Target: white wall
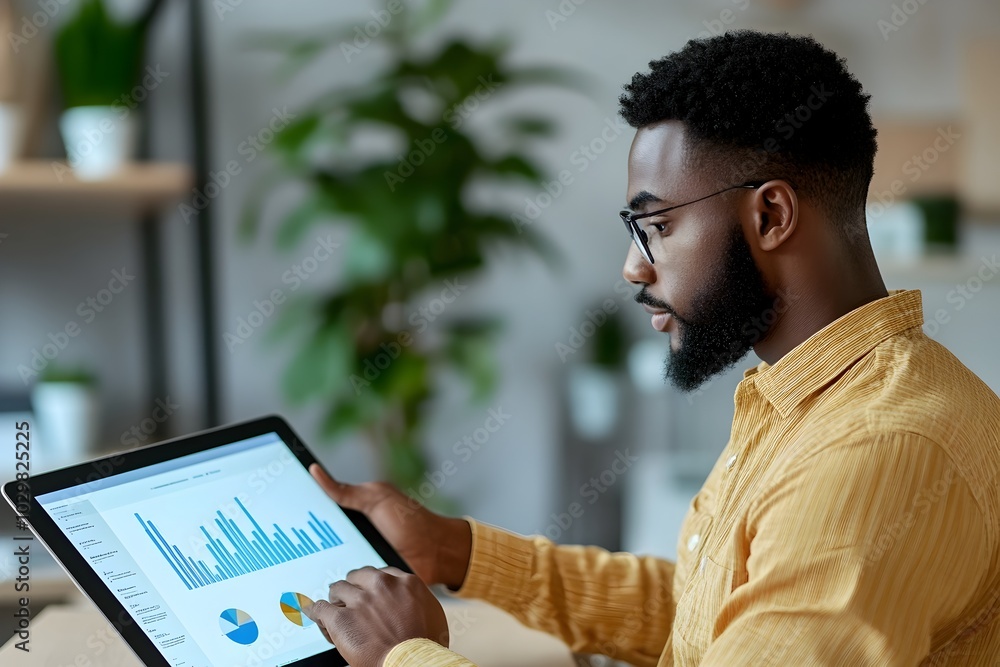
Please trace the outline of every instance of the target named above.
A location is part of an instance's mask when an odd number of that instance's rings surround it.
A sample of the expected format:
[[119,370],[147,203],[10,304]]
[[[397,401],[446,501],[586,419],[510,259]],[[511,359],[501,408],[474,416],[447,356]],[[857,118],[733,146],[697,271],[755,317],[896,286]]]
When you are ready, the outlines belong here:
[[[559,138],[538,147],[538,153],[553,170],[572,169],[576,179],[536,223],[565,253],[565,269],[553,272],[531,259],[505,259],[455,303],[453,313],[488,310],[501,314],[508,322],[500,353],[505,380],[491,406],[500,406],[513,417],[445,486],[444,492],[459,498],[466,512],[520,531],[540,531],[552,510],[567,503],[555,493],[558,398],[553,381],[561,365],[553,347],[583,320],[583,310],[613,292],[628,243],[615,213],[624,200],[629,133],[624,134],[581,174],[570,160],[574,150],[599,136],[607,118],[615,118],[619,87],[650,61],[680,47],[686,40],[732,19],[728,27],[756,27],[810,32],[843,55],[873,96],[874,112],[937,117],[957,114],[959,46],[967,34],[1000,34],[1000,9],[993,0],[925,4],[897,31],[883,39],[876,22],[890,17],[892,3],[885,0],[817,0],[790,14],[766,9],[754,0],[589,2],[509,0],[460,3],[448,26],[458,33],[486,36],[505,31],[517,38],[517,61],[563,63],[589,70],[599,83],[592,101],[565,93],[546,92],[513,100],[557,114],[564,126]],[[376,3],[287,0],[280,3],[244,1],[219,18],[206,2],[211,64],[213,169],[240,157],[237,146],[267,123],[274,107],[295,109],[314,94],[349,80],[362,81],[378,57],[373,49],[347,65],[338,50],[289,86],[276,79],[276,59],[244,48],[245,35],[261,29],[313,30],[338,21],[368,21],[367,10]],[[4,284],[4,313],[16,306],[24,318],[2,325],[2,381],[18,382],[11,371],[30,342],[44,336],[80,298],[81,287],[123,261],[137,262],[135,251],[110,228],[73,237],[72,247],[27,224],[3,222],[18,231],[0,249],[0,283]],[[278,386],[288,351],[266,345],[258,333],[231,355],[218,340],[223,366],[224,417],[228,421],[274,412],[283,413],[342,478],[359,481],[374,474],[369,455],[357,442],[326,450],[317,437],[318,410],[288,408]],[[219,310],[221,330],[228,330],[280,282],[280,275],[309,249],[278,253],[267,234],[247,245],[237,241],[236,228],[240,208],[265,164],[263,158],[250,163],[214,203],[218,257]],[[191,231],[176,215],[163,226],[172,268],[170,291],[173,391],[183,405],[174,424],[183,432],[201,420],[194,304],[191,299],[193,258],[188,251]],[[174,2],[153,44],[153,60],[178,70],[153,96],[157,156],[186,159],[185,36],[182,8]],[[143,372],[135,338],[109,317],[106,329],[90,331],[76,350],[105,368],[111,438],[144,414],[134,375]],[[729,432],[734,376],[726,376],[690,405],[686,402],[676,436],[700,440],[707,449],[720,450]],[[431,422],[429,438],[440,462],[454,442],[483,423],[486,407],[469,407],[451,392],[441,402]],[[971,367],[988,365],[992,355],[973,356],[966,338],[987,338],[977,329],[961,339]],[[651,336],[644,316],[630,302],[621,301],[635,330]],[[567,20],[551,25],[546,13],[561,7],[576,7]],[[141,314],[134,301],[121,304],[122,327]],[[991,329],[1000,324],[997,311],[980,311]],[[30,255],[8,251],[21,238]],[[999,236],[994,228],[979,235],[991,242]],[[323,269],[336,274],[336,257]],[[5,286],[18,285],[13,297]],[[53,242],[60,252],[45,250]]]

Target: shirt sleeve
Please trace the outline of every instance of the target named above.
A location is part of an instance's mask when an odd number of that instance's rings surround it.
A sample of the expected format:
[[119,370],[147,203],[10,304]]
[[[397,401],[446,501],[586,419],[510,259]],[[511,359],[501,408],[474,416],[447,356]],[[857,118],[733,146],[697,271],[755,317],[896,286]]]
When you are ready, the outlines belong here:
[[656,558],[609,552],[596,547],[558,546],[543,537],[522,537],[470,519],[473,533],[472,556],[463,586],[456,594],[460,597],[482,599],[508,612],[525,625],[559,637],[574,651],[606,655],[642,667],[655,666],[670,634],[675,608],[673,593],[674,563]]
[[382,667],[476,667],[472,662],[436,642],[426,639],[412,639],[398,645],[389,652],[383,662]]
[[785,467],[781,475],[752,504],[745,527],[747,581],[733,590],[715,619],[712,636],[701,667],[745,665],[805,665],[914,666],[966,629],[948,624],[974,609],[988,569],[989,551],[985,519],[969,487],[940,446],[916,434],[893,433],[827,449]]

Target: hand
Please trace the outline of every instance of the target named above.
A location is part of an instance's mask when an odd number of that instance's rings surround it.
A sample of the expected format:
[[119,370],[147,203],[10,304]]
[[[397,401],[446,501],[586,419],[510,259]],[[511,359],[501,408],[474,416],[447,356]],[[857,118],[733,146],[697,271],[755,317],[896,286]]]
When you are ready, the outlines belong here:
[[352,667],[381,667],[387,655],[396,645],[413,638],[426,638],[448,647],[449,634],[446,616],[439,602],[419,578],[393,567],[382,568],[367,567],[348,572],[346,579],[330,584],[329,601],[319,600],[302,611],[319,626],[325,637],[334,644]]
[[314,463],[308,470],[332,500],[344,507],[363,512],[426,585],[442,583],[453,589],[459,589],[464,581],[471,554],[472,542],[471,529],[467,521],[440,516],[425,508],[418,500],[408,497],[388,483],[376,482],[353,485],[338,482],[329,476],[319,465]]

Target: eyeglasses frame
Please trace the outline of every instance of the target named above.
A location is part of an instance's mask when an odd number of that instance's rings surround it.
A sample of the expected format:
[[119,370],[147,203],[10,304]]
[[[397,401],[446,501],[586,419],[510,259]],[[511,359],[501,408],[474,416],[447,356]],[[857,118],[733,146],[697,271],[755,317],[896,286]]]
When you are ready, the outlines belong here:
[[648,234],[635,221],[658,215],[705,200],[734,189],[757,189],[766,182],[756,182],[730,186],[718,191],[690,201],[654,211],[636,215],[628,209],[621,210],[619,214],[633,241],[638,246],[644,257],[651,264],[655,264],[654,259],[648,245]]

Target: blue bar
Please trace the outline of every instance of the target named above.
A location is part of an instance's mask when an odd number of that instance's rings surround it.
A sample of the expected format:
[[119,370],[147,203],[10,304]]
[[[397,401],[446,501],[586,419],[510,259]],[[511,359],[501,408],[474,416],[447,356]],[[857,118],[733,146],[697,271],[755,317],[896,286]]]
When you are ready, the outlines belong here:
[[[241,550],[241,545],[237,539],[229,531],[227,526],[225,525],[224,520],[216,519],[215,522],[220,529],[233,546],[235,552],[239,557]],[[243,562],[244,567],[247,565]],[[219,512],[220,515],[221,517],[221,512]]]
[[135,513],[135,517],[140,521],[146,533],[163,556],[188,589],[191,590],[192,588],[185,578],[178,569],[172,560],[167,554],[145,524],[145,523],[137,513]]
[[231,553],[226,549],[220,540],[216,538],[215,541],[217,547],[227,560],[231,569],[238,573],[242,573],[240,564],[235,559]]
[[226,519],[226,521],[232,531],[243,546],[242,551],[245,557],[255,565],[254,570],[264,569],[265,565],[264,561],[260,559],[254,551],[252,546],[249,541],[232,519]]
[[184,566],[184,568],[195,587],[201,587],[201,580],[187,562],[185,558],[176,545],[172,545],[172,549],[179,559],[180,563]]
[[285,562],[292,560],[293,558],[289,553],[286,546],[282,543],[277,533],[274,533],[274,537],[276,546]]
[[248,511],[238,497],[234,499],[244,513],[251,522],[254,527],[261,536],[262,546],[266,551],[271,552],[271,556],[275,558],[274,548],[268,539],[265,532],[252,515]]
[[210,542],[206,542],[206,547],[211,555],[215,558],[217,564],[223,564],[224,560],[222,559],[221,554],[217,551],[213,542],[209,541]]
[[318,527],[324,531],[329,539],[331,546],[337,546],[339,541],[336,534],[325,521],[321,521],[311,510],[309,514]]
[[[190,590],[226,580],[283,563],[344,544],[329,524],[310,511],[305,527],[290,526],[283,528],[273,522],[274,532],[268,535],[239,498],[233,498],[253,528],[247,532],[219,510],[215,512],[214,522],[222,537],[214,537],[203,524],[198,527],[205,539],[206,558],[197,560],[184,554],[177,545],[167,541],[153,522],[144,520],[138,513],[133,513],[148,537],[182,582]],[[317,536],[319,546],[310,534],[310,530]],[[200,545],[192,545],[193,550],[201,551]],[[286,530],[297,538],[293,542]]]
[[187,572],[183,558],[177,558],[170,546],[159,532],[155,525],[150,520],[149,525],[152,530],[162,542],[172,559],[186,576],[188,581],[195,587],[197,587],[196,583]]
[[210,583],[214,583],[218,580],[215,577],[202,560],[199,560],[198,563],[203,573],[207,579]]
[[195,588],[200,587],[200,583],[193,573],[176,545],[171,545],[171,551],[174,555],[176,560],[181,566],[183,571],[186,573],[189,580]]
[[188,556],[187,559],[190,563],[190,566],[199,582],[203,586],[209,583],[200,572],[192,557]]
[[272,566],[277,564],[280,562],[277,557],[271,554],[267,545],[268,543],[263,535],[260,531],[255,529],[252,533],[254,538],[254,543],[263,551],[266,561]]
[[205,544],[209,551],[221,566],[228,578],[234,574],[224,556],[222,550],[219,549],[214,540],[203,526],[200,526],[202,532],[208,540]]
[[307,549],[310,549],[312,554],[318,551],[318,547],[313,543],[311,539],[308,535],[304,530],[298,529],[298,533],[303,541]]
[[263,549],[258,542],[255,540],[251,542],[251,546],[254,550],[255,554],[265,563],[264,567],[268,567],[272,565],[269,561],[266,554]]
[[329,533],[334,541],[334,546],[338,546],[344,543],[343,542],[329,524],[328,522],[324,521],[321,522],[324,527]]
[[295,547],[295,546],[281,528],[276,525],[278,524],[273,524],[275,528],[280,535],[284,542],[287,548],[293,553],[296,558],[302,555]]
[[[230,556],[236,565],[237,569],[240,574],[246,574],[250,571],[239,552],[240,548],[232,536],[228,532],[221,521],[219,519],[215,519],[215,523],[226,538],[232,545],[234,550]],[[225,553],[229,554],[228,548]],[[221,541],[218,542],[221,546]]]
[[300,541],[299,546],[308,554],[314,553],[313,552],[307,541],[306,537],[302,531],[294,527],[291,529]]
[[320,540],[320,543],[323,548],[328,548],[328,544],[326,538],[324,534],[316,524],[314,524],[312,520],[306,523],[310,526],[317,535]]
[[246,554],[257,564],[257,569],[263,569],[268,567],[266,560],[259,554],[250,540],[235,523],[231,518],[228,522],[233,530],[237,532],[238,536],[244,544]]

